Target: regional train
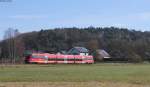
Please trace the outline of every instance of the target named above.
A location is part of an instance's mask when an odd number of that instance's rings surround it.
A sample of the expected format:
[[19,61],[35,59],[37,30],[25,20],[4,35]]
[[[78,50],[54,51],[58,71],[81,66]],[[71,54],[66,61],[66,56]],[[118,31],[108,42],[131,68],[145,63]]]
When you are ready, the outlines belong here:
[[26,57],[25,59],[26,63],[27,63],[34,64],[32,63],[41,64],[93,64],[94,62],[93,56],[81,55],[71,55],[57,54],[42,53],[35,53],[31,54],[31,55]]

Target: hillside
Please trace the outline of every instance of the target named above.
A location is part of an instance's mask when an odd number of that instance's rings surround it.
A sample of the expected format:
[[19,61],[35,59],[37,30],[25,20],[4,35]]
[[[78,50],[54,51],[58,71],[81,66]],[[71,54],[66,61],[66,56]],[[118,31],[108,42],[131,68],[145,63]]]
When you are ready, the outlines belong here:
[[[56,53],[62,51],[66,51],[75,46],[83,46],[88,48],[91,52],[96,49],[103,49],[105,50],[110,54],[114,61],[115,60],[128,60],[130,59],[131,61],[142,60],[149,60],[150,56],[150,32],[144,32],[132,30],[127,30],[129,29],[111,27],[107,28],[98,28],[90,27],[88,28],[60,28],[54,29],[42,30],[38,32],[32,32],[26,33],[19,35],[24,45],[23,45],[26,50],[32,50],[43,51],[52,53]],[[3,46],[5,45],[1,43],[1,48],[5,47]],[[2,54],[3,55],[4,55],[3,51]]]

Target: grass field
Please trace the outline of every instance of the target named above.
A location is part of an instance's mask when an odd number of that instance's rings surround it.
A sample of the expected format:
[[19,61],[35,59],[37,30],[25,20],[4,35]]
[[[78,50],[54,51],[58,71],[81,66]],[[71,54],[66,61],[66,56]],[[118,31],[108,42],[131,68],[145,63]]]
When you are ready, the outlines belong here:
[[43,87],[43,85],[46,87],[50,86],[53,87],[63,87],[61,86],[68,87],[91,87],[91,85],[95,85],[95,87],[111,87],[109,86],[116,87],[144,87],[150,87],[150,64],[115,64],[111,63],[113,64],[102,64],[82,65],[4,65],[6,66],[2,65],[0,67],[0,87],[8,87],[15,85],[14,87],[20,87],[21,84],[24,87],[28,84],[28,86],[26,87],[34,87],[36,83],[37,85],[38,83],[39,87]]

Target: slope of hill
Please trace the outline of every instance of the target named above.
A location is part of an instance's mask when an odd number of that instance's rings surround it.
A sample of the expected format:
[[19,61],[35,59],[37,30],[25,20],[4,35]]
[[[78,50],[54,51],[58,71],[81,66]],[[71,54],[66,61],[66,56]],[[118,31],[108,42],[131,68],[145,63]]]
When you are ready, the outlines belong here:
[[24,44],[24,48],[26,49],[42,51],[45,51],[53,53],[59,52],[63,50],[68,50],[73,47],[76,46],[82,46],[86,47],[92,51],[96,49],[105,49],[114,59],[115,60],[127,60],[130,58],[131,61],[142,60],[149,60],[150,56],[150,32],[144,32],[132,30],[127,30],[129,29],[111,27],[107,28],[98,28],[91,27],[87,28],[61,28],[45,30],[42,30],[38,32],[32,32],[23,34],[19,36]]

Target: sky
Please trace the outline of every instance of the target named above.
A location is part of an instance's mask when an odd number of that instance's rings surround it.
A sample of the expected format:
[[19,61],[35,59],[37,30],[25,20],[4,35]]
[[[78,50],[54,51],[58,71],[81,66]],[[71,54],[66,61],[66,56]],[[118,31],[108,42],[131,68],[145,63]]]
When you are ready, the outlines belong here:
[[12,28],[17,29],[21,32],[40,31],[38,30],[45,29],[59,28],[66,27],[87,27],[91,26],[100,27],[110,27],[110,26],[127,28],[132,29],[144,31],[150,31],[150,0],[0,0],[0,39],[2,39],[5,31],[9,28]]

